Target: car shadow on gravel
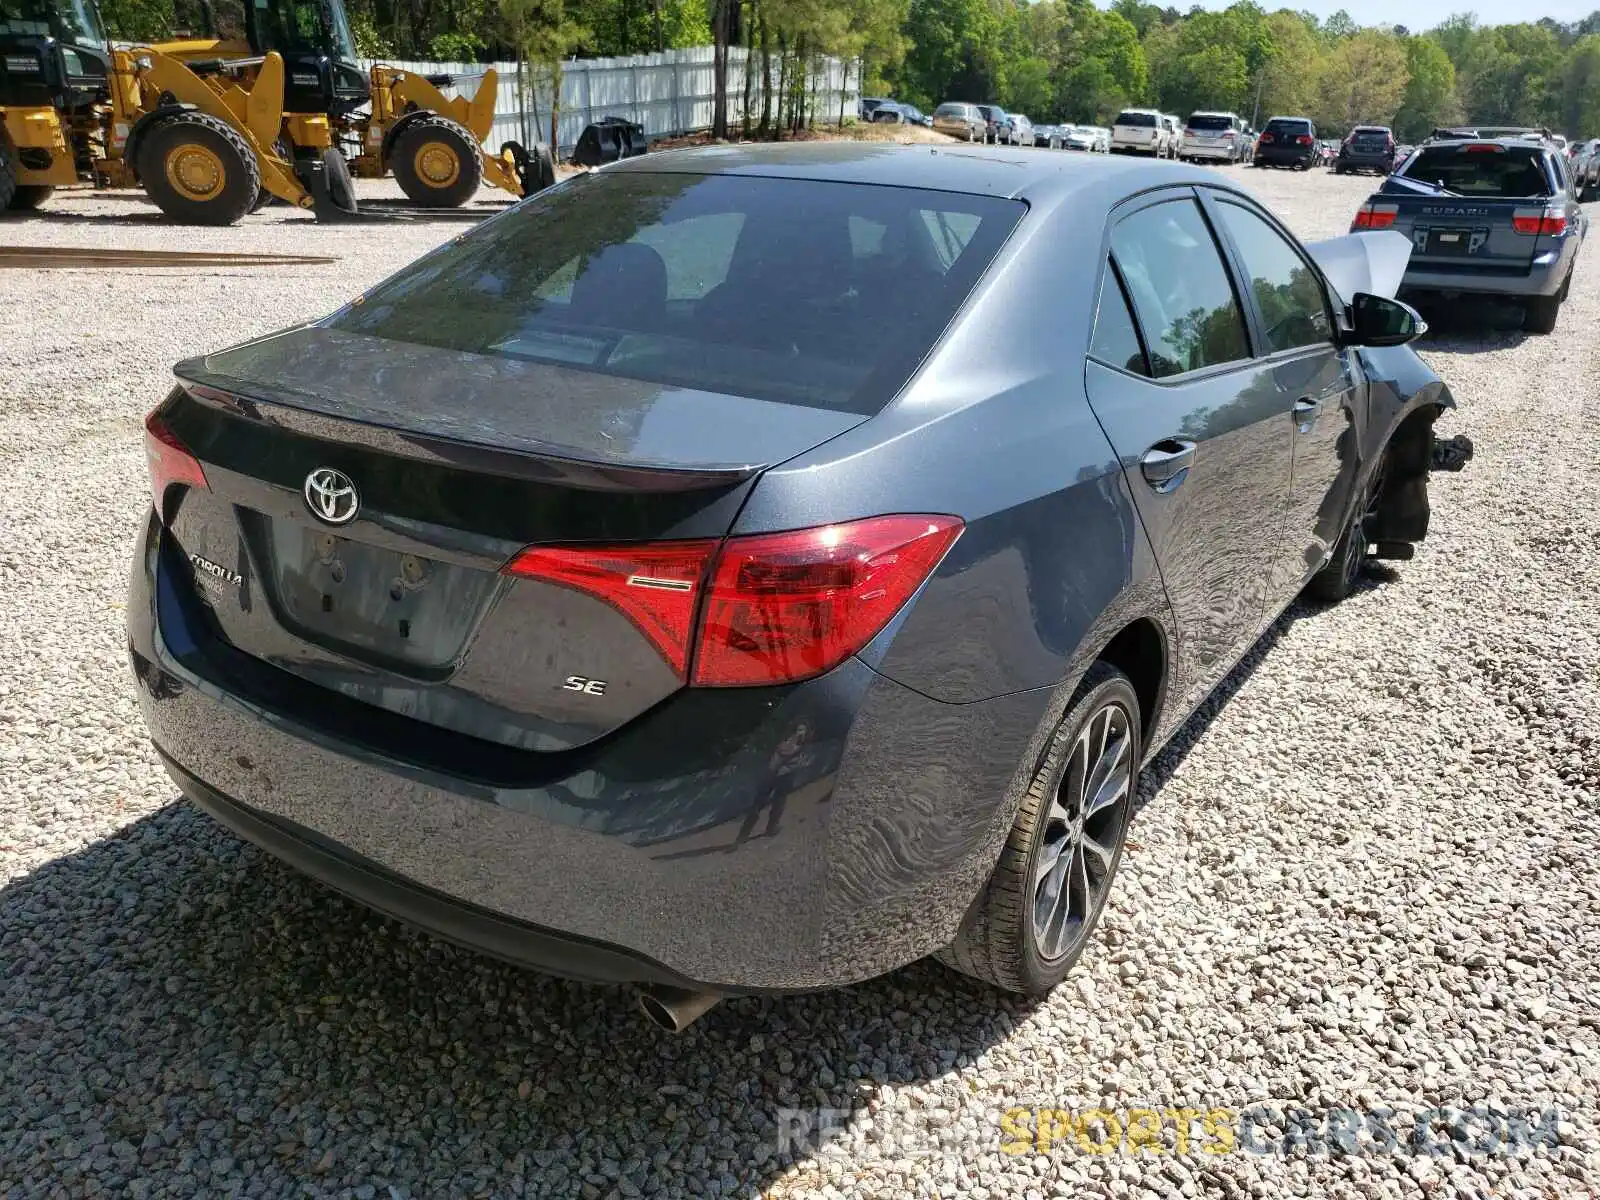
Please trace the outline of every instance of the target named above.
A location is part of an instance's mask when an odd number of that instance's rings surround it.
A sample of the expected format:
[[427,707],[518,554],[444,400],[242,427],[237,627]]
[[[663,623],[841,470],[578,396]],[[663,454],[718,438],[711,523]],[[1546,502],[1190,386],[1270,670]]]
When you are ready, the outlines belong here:
[[[1289,629],[1301,619],[1315,619],[1327,611],[1326,606],[1299,599],[1287,609],[1246,653],[1210,695],[1174,734],[1141,774],[1139,791],[1135,801],[1135,816],[1158,797],[1160,791],[1207,731],[1220,712],[1254,673]],[[1396,580],[1399,573],[1385,561],[1370,559],[1353,589],[1352,596],[1378,589]]]
[[218,1194],[248,1179],[253,1193],[375,1196],[514,1195],[756,1195],[794,1162],[814,1171],[815,1132],[861,1111],[886,1084],[933,1080],[978,1059],[1024,1022],[1035,1007],[926,962],[854,987],[809,995],[729,1000],[678,1037],[660,1032],[641,1017],[628,990],[564,983],[455,948],[355,905],[238,840],[181,801],[137,821],[115,836],[53,861],[0,890],[0,1196],[78,1192],[95,1185],[114,1194]]
[[1428,332],[1412,346],[1418,350],[1437,350],[1455,353],[1481,353],[1502,351],[1519,345],[1529,337],[1522,329],[1524,310],[1521,302],[1486,298],[1463,297],[1453,301],[1418,302],[1415,306],[1428,325]]

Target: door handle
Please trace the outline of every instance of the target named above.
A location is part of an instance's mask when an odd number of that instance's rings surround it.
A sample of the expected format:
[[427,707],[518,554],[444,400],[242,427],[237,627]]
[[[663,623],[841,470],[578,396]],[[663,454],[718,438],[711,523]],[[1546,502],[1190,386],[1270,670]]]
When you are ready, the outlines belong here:
[[1169,437],[1157,443],[1148,449],[1140,460],[1142,474],[1155,491],[1162,494],[1170,493],[1183,483],[1194,460],[1196,446],[1195,442]]

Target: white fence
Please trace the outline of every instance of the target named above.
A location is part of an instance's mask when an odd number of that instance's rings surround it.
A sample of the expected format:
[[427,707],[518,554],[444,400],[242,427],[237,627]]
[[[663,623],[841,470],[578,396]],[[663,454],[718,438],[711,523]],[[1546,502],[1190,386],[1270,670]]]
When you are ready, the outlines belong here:
[[[605,116],[619,116],[642,125],[651,139],[710,128],[714,101],[713,47],[706,46],[642,55],[564,62],[558,135],[560,154],[570,153],[585,126]],[[491,64],[499,75],[495,120],[487,144],[492,152],[509,139],[530,146],[549,139],[550,83],[548,70],[525,65],[520,99],[516,62],[474,63],[399,62],[385,59],[387,65],[424,74],[447,73],[463,77],[447,94],[472,94],[483,71]],[[814,85],[817,121],[837,121],[842,107],[847,116],[855,116],[860,78],[856,65],[825,58],[824,69],[808,80],[808,97]],[[731,127],[737,126],[743,115],[746,51],[741,46],[729,49],[728,98]],[[759,118],[761,99],[760,56],[753,55],[751,66],[756,75],[752,85],[752,123]],[[779,64],[773,59],[773,89],[778,88]]]

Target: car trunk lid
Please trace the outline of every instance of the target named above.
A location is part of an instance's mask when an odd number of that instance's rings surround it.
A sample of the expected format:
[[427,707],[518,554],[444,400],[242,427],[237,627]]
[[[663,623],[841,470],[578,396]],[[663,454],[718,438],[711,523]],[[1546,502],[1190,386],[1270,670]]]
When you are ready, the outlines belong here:
[[[519,577],[505,570],[526,545],[713,545],[726,534],[760,471],[859,423],[865,416],[576,371],[556,365],[433,348],[319,328],[304,328],[178,366],[181,386],[156,415],[201,465],[207,486],[185,490],[165,512],[173,543],[168,565],[193,596],[209,636],[298,677],[391,712],[523,749],[556,751],[583,744],[616,728],[683,686],[683,659],[671,652],[673,634],[630,619],[625,606],[548,579]],[[700,580],[683,578],[683,561],[649,563],[627,578],[628,587],[682,588],[690,616]]]

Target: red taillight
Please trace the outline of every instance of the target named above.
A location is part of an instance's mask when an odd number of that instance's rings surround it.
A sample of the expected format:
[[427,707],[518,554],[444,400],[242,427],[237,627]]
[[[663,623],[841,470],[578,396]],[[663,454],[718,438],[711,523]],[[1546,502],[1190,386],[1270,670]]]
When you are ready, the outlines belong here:
[[1309,136],[1299,136],[1296,140],[1299,145],[1312,145],[1313,139]]
[[528,547],[503,568],[507,574],[561,584],[607,602],[644,632],[679,677],[697,686],[738,686],[791,682],[824,673],[867,644],[925,580],[961,532],[964,524],[954,517],[895,515],[791,532],[733,537],[720,544],[714,540],[651,543],[618,547]]
[[731,538],[720,552],[707,597],[692,682],[702,687],[768,684],[807,678],[826,672],[870,642],[928,576],[964,528],[955,517],[895,515],[799,531]]
[[1496,143],[1480,143],[1463,146],[1463,151],[1467,153],[1504,153],[1507,147]]
[[575,547],[528,547],[504,568],[505,573],[554,583],[600,598],[628,618],[649,639],[681,680],[685,679],[697,605],[709,564],[718,544],[716,540],[696,540],[601,548]]
[[1377,204],[1368,202],[1359,209],[1351,225],[1351,230],[1375,230],[1388,228],[1393,225],[1398,215],[1398,204]]
[[1272,142],[1275,135],[1265,132],[1260,135],[1260,141],[1264,143]]
[[1513,211],[1512,224],[1515,233],[1531,235],[1563,235],[1567,228],[1567,220],[1563,210],[1555,207],[1541,209],[1517,209]]
[[164,516],[164,499],[169,485],[178,484],[207,490],[208,484],[200,463],[157,414],[153,411],[145,419],[145,446],[152,498],[157,513]]

